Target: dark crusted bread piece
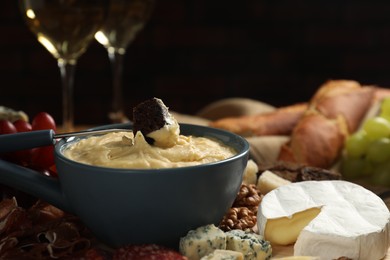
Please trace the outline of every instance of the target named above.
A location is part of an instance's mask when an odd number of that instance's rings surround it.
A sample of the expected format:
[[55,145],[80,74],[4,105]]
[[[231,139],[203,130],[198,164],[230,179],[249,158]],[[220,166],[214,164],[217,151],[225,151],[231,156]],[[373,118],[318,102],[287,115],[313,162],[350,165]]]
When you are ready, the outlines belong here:
[[325,180],[338,180],[342,179],[341,174],[337,172],[325,169],[303,165],[292,163],[283,162],[279,162],[279,163],[271,165],[259,165],[259,172],[264,172],[266,169],[281,177],[292,182],[297,182],[314,180],[318,181]]
[[167,124],[167,120],[170,116],[168,109],[164,104],[161,99],[155,98],[151,98],[139,104],[133,108],[133,130],[135,134],[139,130],[145,137],[149,143],[153,143],[153,139],[147,137],[148,134],[154,131],[158,130]]

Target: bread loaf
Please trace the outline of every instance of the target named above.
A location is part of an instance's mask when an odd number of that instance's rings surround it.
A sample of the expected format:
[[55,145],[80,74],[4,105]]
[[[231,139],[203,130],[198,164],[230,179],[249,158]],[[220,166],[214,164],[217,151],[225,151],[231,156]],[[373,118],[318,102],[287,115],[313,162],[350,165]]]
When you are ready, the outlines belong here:
[[354,132],[359,126],[363,117],[372,103],[375,91],[373,87],[366,86],[362,87],[358,82],[350,80],[333,80],[327,82],[319,88],[311,100],[309,105],[309,109],[319,113],[330,119],[335,119],[339,116],[342,116],[348,129],[348,133]]
[[280,108],[270,112],[253,115],[247,115],[236,117],[229,117],[210,122],[210,126],[227,130],[246,137],[251,136],[276,135],[290,135],[292,130],[298,121],[302,116],[309,106],[305,103],[302,103]]
[[339,157],[344,145],[346,138],[358,128],[367,111],[372,103],[375,91],[374,87],[362,86],[357,82],[349,80],[333,80],[327,82],[321,86],[310,101],[307,109],[292,131],[290,141],[282,146],[280,151],[278,160],[283,161],[299,163],[322,168],[330,168]]

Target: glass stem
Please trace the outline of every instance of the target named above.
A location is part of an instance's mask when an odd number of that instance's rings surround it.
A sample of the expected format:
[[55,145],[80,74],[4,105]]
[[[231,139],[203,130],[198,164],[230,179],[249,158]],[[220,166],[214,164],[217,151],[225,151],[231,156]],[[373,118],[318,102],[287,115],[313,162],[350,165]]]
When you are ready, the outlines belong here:
[[66,132],[74,130],[74,110],[73,97],[74,79],[74,75],[75,71],[76,61],[68,61],[60,59],[58,61],[58,65],[60,69],[61,76],[62,82],[62,102],[63,102],[62,106],[63,119],[62,130]]
[[123,110],[123,106],[122,85],[123,67],[124,53],[120,53],[116,51],[109,51],[108,54],[111,66],[113,79],[113,83],[112,104],[112,111],[109,116],[111,120],[115,123],[119,123],[125,121],[125,116]]

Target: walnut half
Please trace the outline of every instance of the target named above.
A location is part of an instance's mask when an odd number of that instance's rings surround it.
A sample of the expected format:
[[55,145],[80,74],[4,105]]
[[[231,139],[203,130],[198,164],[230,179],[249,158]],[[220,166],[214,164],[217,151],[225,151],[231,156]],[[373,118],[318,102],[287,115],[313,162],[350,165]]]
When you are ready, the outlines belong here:
[[229,210],[222,220],[219,226],[222,230],[227,231],[231,230],[236,229],[244,230],[253,228],[256,224],[257,219],[256,216],[253,211],[250,210],[246,207],[234,207],[229,209]]
[[219,226],[222,230],[227,231],[235,229],[242,229],[240,230],[253,229],[257,222],[257,210],[262,198],[258,189],[255,184],[242,184],[233,205],[225,215],[222,220]]
[[254,184],[242,184],[235,200],[233,204],[233,207],[247,207],[249,208],[258,207],[260,203],[262,198],[261,197],[260,192]]

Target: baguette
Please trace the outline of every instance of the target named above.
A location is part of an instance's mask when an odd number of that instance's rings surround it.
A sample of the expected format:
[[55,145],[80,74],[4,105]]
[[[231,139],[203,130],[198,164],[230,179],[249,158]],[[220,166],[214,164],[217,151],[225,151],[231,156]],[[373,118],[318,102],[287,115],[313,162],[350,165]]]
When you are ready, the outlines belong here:
[[310,166],[325,168],[330,168],[339,157],[344,146],[346,138],[352,133],[356,131],[369,108],[372,103],[375,91],[374,87],[362,86],[357,82],[349,80],[331,80],[321,86],[310,101],[308,108],[298,122],[292,131],[290,140],[281,147],[278,160],[283,161],[304,164]]
[[333,80],[327,82],[319,88],[310,102],[309,108],[323,115],[329,119],[336,119],[340,114],[345,120],[345,122],[348,129],[348,134],[354,132],[359,126],[363,118],[373,101],[375,90],[373,87],[362,87],[358,82],[350,80]]
[[381,101],[385,98],[386,98],[390,97],[390,89],[388,88],[379,87],[375,87],[374,99],[373,101],[374,103],[380,101]]
[[227,130],[246,137],[253,136],[276,135],[290,135],[292,130],[309,106],[306,102],[279,108],[270,112],[253,115],[247,115],[236,117],[229,117],[210,122],[210,126]]
[[321,114],[313,113],[309,113],[302,118],[294,129],[290,141],[282,146],[279,154],[278,161],[292,162],[317,167],[328,168],[333,164],[335,159],[339,156],[341,147],[343,147],[345,139],[345,135],[344,131],[337,120],[330,120]]

